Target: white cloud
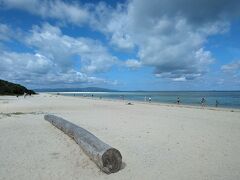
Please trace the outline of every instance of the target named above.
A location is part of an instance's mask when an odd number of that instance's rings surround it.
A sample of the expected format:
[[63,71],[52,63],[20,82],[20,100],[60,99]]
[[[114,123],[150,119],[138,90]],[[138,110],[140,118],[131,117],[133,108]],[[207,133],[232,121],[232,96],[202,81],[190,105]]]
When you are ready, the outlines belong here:
[[239,78],[240,80],[240,60],[236,60],[238,61],[234,61],[228,64],[223,65],[221,68],[221,69],[224,73],[222,79],[221,78],[220,82],[225,85],[228,84],[233,84],[238,87],[236,88],[239,89],[240,82]]
[[177,78],[173,78],[173,81],[186,81],[186,78],[184,77],[181,77]]
[[208,72],[208,67],[214,60],[210,51],[205,50],[204,45],[209,36],[227,32],[230,24],[228,20],[239,15],[238,7],[240,7],[239,1],[235,0],[228,1],[226,0],[214,0],[209,4],[209,0],[195,1],[181,0],[178,2],[153,0],[150,2],[143,0],[133,0],[124,5],[118,5],[114,12],[111,7],[104,5],[95,8],[98,10],[95,13],[100,16],[95,23],[95,28],[107,34],[110,38],[110,42],[114,44],[121,49],[133,49],[136,45],[138,52],[138,58],[142,66],[150,66],[155,68],[154,72],[158,77],[167,78],[174,80],[190,80],[198,78]]
[[49,24],[45,24],[41,27],[35,26],[32,31],[30,36],[26,37],[26,41],[29,46],[33,46],[39,52],[50,58],[54,59],[55,63],[59,65],[63,70],[67,70],[74,67],[76,63],[81,63],[81,71],[87,73],[102,72],[107,70],[113,66],[116,62],[117,58],[109,54],[107,49],[98,41],[86,38],[73,38],[69,36],[62,34],[61,30],[57,27],[53,26]]
[[[149,2],[145,0],[134,0],[128,1],[124,4],[119,4],[114,8],[102,2],[95,4],[82,4],[57,0],[42,1],[38,0],[0,0],[1,6],[5,8],[14,8],[21,9],[40,16],[44,18],[53,18],[80,26],[84,23],[88,24],[92,29],[102,32],[107,38],[110,44],[122,50],[137,50],[137,56],[136,60],[129,60],[124,63],[128,67],[132,67],[149,66],[154,68],[154,74],[158,77],[170,79],[174,81],[181,81],[192,80],[201,77],[208,72],[209,64],[215,61],[210,51],[203,48],[209,36],[227,32],[230,27],[230,20],[240,16],[239,8],[240,4],[240,0],[210,0],[193,1],[185,0],[174,1],[160,0],[152,0]],[[51,60],[60,68],[62,72],[69,72],[78,61],[82,64],[80,71],[87,74],[106,71],[117,62],[117,58],[111,55],[105,47],[101,43],[91,39],[85,38],[73,38],[63,34],[59,28],[46,24],[42,27],[35,26],[30,36],[26,38],[27,44],[35,49],[38,53]],[[222,69],[228,69],[230,65],[226,65]],[[2,32],[7,31],[2,28]]]
[[134,48],[133,42],[130,37],[125,30],[124,22],[127,17],[122,12],[127,8],[122,5],[118,5],[116,9],[109,6],[102,2],[95,4],[87,3],[83,5],[76,2],[67,2],[60,0],[6,0],[0,0],[0,7],[11,9],[18,9],[27,11],[32,14],[41,16],[43,18],[50,18],[59,20],[65,23],[71,23],[75,25],[80,26],[88,24],[94,29],[96,29],[104,33],[109,39],[112,45],[114,45],[123,50],[130,50]]
[[[36,53],[22,53],[3,50],[6,46],[1,47],[0,51],[1,55],[0,60],[0,78],[20,82],[26,82],[32,84],[41,85],[52,84],[50,85],[59,84],[76,84],[80,83],[91,84],[97,84],[101,83],[112,84],[112,82],[101,78],[95,77],[93,74],[97,72],[102,72],[107,70],[113,66],[117,62],[117,58],[108,53],[108,50],[98,41],[86,38],[74,38],[63,34],[59,28],[46,23],[42,27],[36,26],[28,33],[24,33],[20,42],[26,45]],[[12,40],[12,36],[9,36],[8,40]],[[7,26],[2,26],[6,29]],[[9,27],[9,30],[13,31]]]
[[132,50],[135,46],[134,42],[133,41],[128,33],[127,24],[128,15],[127,14],[127,6],[123,4],[118,4],[116,8],[115,9],[102,2],[95,6],[94,6],[93,10],[91,14],[91,18],[90,25],[92,28],[102,32],[107,36],[111,44],[118,48],[119,49],[124,51],[128,51]]
[[39,54],[22,53],[8,52],[5,51],[1,52],[1,68],[4,67],[6,68],[1,70],[4,71],[9,71],[11,72],[19,70],[22,71],[26,70],[27,71],[33,71],[37,73],[46,73],[49,69],[53,65],[50,60],[43,56]]
[[[8,24],[4,23],[3,24],[0,20],[0,43],[18,41],[22,41],[22,39],[24,36],[24,32],[18,27],[14,27],[7,23]],[[1,48],[0,50],[5,46],[3,45],[4,46],[0,47]]]
[[72,69],[68,69],[67,71],[63,72],[61,68],[56,64],[55,64],[53,60],[46,57],[40,54],[22,53],[11,52],[1,51],[1,55],[0,60],[1,61],[0,68],[0,77],[7,80],[25,83],[31,84],[32,86],[37,85],[37,87],[47,85],[53,86],[56,84],[76,84],[83,83],[88,84],[105,83],[109,83],[106,80],[92,76],[88,76],[88,75],[76,70]]
[[[208,66],[213,60],[211,52],[204,50],[204,44],[209,36],[214,34],[227,32],[229,24],[226,19],[237,14],[238,1],[234,0],[229,1],[221,0],[221,2],[214,0],[209,4],[207,0],[203,0],[200,2],[190,2],[187,0],[180,0],[178,3],[169,1],[152,0],[151,3],[141,0],[135,0],[129,1],[124,4],[119,4],[114,8],[102,2],[95,4],[85,3],[87,4],[69,3],[59,0],[54,1],[24,0],[19,1],[15,0],[1,0],[4,7],[22,9],[39,15],[45,18],[54,18],[77,25],[82,25],[82,23],[88,23],[92,28],[105,34],[111,45],[121,50],[127,51],[134,50],[136,46],[139,62],[144,66],[151,66],[155,68],[154,74],[164,74],[163,77],[170,73],[169,78],[174,77],[183,77],[190,79],[201,76],[208,71]],[[82,71],[89,72],[94,72],[107,70],[114,61],[103,48],[98,50],[105,53],[97,53],[106,55],[98,58],[94,53],[89,54],[82,51],[84,46],[87,48],[93,49],[90,45],[94,47],[95,42],[91,40],[80,39],[76,40],[72,38],[62,35],[61,32],[49,32],[49,34],[40,31],[36,28],[33,32],[35,40],[30,40],[30,44],[35,46],[43,53],[47,52],[51,55],[67,68],[71,63],[67,63],[64,59],[69,57],[74,53],[65,46],[70,46],[81,53]],[[34,10],[41,4],[39,11]],[[48,27],[50,30],[54,31],[52,27]],[[228,12],[230,9],[234,11]],[[225,3],[229,4],[226,7]],[[59,29],[54,30],[59,31]]]
[[0,23],[0,41],[6,41],[10,40],[11,36],[12,38],[13,32],[9,26],[5,24]]
[[237,61],[227,64],[223,65],[221,68],[224,72],[233,73],[240,73],[240,60],[238,61]]
[[42,16],[40,17],[47,18],[52,18],[61,20],[65,22],[68,22],[80,25],[83,23],[87,22],[87,21],[89,17],[89,12],[86,7],[82,6],[77,3],[69,3],[59,0],[0,0],[0,4],[3,8],[14,9],[18,9],[27,11],[32,14]]
[[48,73],[53,66],[53,64],[50,60],[43,56],[38,54],[23,53],[19,53],[11,52],[1,51],[1,55],[0,59],[1,63],[0,67],[1,71],[0,70],[0,75],[6,79],[27,79],[34,76],[35,77],[38,75],[44,74]]
[[[154,74],[164,74],[163,77],[175,79],[178,78],[184,78],[190,80],[196,78],[198,74],[202,75],[207,72],[208,68],[207,67],[213,60],[210,52],[203,49],[203,44],[205,41],[208,34],[201,32],[200,29],[195,29],[184,19],[176,17],[171,18],[163,17],[147,17],[147,14],[142,14],[143,17],[149,18],[149,21],[143,18],[143,22],[147,22],[145,24],[143,23],[132,26],[132,36],[139,48],[138,56],[143,65],[155,67]],[[138,20],[134,20],[135,23]],[[165,75],[169,74],[169,76]]]
[[139,60],[132,59],[130,59],[126,61],[125,62],[126,67],[134,69],[139,68],[142,66],[141,62],[137,61]]

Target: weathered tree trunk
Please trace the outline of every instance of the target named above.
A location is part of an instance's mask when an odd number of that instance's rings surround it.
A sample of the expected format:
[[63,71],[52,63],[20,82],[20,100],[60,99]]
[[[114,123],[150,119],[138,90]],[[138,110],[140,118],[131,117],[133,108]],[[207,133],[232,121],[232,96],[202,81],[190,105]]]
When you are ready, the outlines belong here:
[[58,128],[74,139],[76,142],[90,158],[90,159],[94,161],[99,168],[104,172],[108,174],[110,173],[114,173],[120,170],[122,163],[122,157],[120,153],[117,149],[113,148],[99,139],[88,131],[72,123],[67,121],[62,118],[52,115],[45,115],[44,118]]

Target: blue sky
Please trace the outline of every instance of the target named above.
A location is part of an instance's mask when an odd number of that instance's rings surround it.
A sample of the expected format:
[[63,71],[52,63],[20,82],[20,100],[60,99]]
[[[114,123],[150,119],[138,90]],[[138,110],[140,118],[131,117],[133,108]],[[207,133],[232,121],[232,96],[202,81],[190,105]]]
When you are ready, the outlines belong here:
[[173,0],[169,1],[163,0],[155,0],[149,1],[141,0],[117,1],[111,0],[101,1],[93,0],[89,1],[45,0],[0,0],[0,79],[11,81],[22,84],[30,88],[63,88],[95,86],[122,90],[240,90],[240,18],[240,2],[236,0]]

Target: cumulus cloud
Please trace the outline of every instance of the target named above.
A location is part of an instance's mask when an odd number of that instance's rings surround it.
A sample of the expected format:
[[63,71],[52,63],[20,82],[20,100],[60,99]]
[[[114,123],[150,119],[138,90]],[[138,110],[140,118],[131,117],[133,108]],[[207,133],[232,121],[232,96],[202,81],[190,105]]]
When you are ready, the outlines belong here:
[[36,75],[38,75],[45,74],[49,72],[53,66],[52,62],[45,57],[39,54],[21,53],[20,53],[1,51],[1,55],[0,59],[1,63],[0,68],[0,74],[1,76],[6,78],[7,79],[14,79],[18,80],[29,79],[29,77],[36,77]]
[[[144,0],[132,0],[126,5],[119,5],[115,11],[106,6],[102,5],[100,9],[102,9],[100,17],[105,17],[97,21],[100,25],[94,26],[106,33],[111,37],[111,42],[121,49],[125,46],[130,49],[137,46],[138,51],[137,55],[141,65],[154,67],[154,73],[157,77],[168,78],[177,81],[193,80],[202,76],[208,72],[208,67],[214,60],[211,52],[205,49],[204,45],[208,37],[215,34],[219,34],[227,32],[230,26],[230,20],[240,15],[238,10],[240,6],[240,2],[236,0],[213,0],[210,2],[207,0],[196,1],[182,0],[177,1],[153,0],[150,3]],[[127,40],[125,43],[122,39]]]
[[0,24],[0,40],[8,40],[10,35],[9,32],[10,32],[10,28],[5,24]]
[[49,59],[43,55],[39,54],[23,53],[9,52],[5,51],[1,51],[1,55],[0,59],[1,63],[0,66],[0,78],[4,77],[4,79],[20,82],[27,83],[39,86],[59,84],[73,84],[73,83],[77,84],[81,83],[88,84],[104,83],[108,83],[106,80],[92,76],[88,76],[88,75],[79,71],[72,69],[68,69],[67,71],[63,72],[61,68],[51,59]]
[[75,24],[79,24],[79,25],[87,21],[89,17],[89,13],[86,7],[82,6],[77,3],[69,3],[59,0],[0,0],[0,7],[1,7],[9,9],[18,9],[27,11],[32,14],[42,16],[40,17],[46,18],[50,18],[59,19],[65,22],[70,22]]
[[139,68],[140,68],[142,64],[140,64],[142,63],[137,60],[134,59],[130,59],[126,61],[125,62],[126,67],[134,69]]
[[221,68],[221,69],[224,73],[224,75],[220,82],[223,84],[232,83],[236,85],[239,85],[240,83],[240,60],[236,60],[238,61],[234,61],[228,64],[223,65]]
[[[214,61],[210,51],[205,50],[204,44],[209,36],[216,34],[227,32],[230,26],[229,20],[240,15],[238,8],[240,4],[238,0],[212,0],[210,3],[208,0],[196,1],[180,0],[176,2],[163,0],[152,0],[151,3],[141,0],[133,0],[123,4],[119,4],[114,8],[102,2],[95,5],[91,4],[87,4],[89,15],[89,24],[92,28],[105,34],[111,44],[121,50],[133,50],[137,47],[138,62],[142,65],[154,67],[154,73],[159,77],[174,79],[188,80],[200,77],[208,71],[208,65]],[[132,62],[127,61],[126,64],[131,66]]]
[[111,44],[123,50],[132,50],[135,46],[129,35],[127,34],[124,23],[123,23],[127,17],[123,12],[126,12],[126,6],[122,4],[119,4],[116,9],[110,6],[103,2],[95,3],[97,4],[88,3],[82,4],[75,2],[68,2],[60,0],[0,0],[0,7],[7,9],[17,9],[24,10],[32,14],[40,16],[45,19],[50,18],[59,20],[60,22],[71,23],[78,26],[82,26],[83,24],[87,24],[93,28],[105,34],[110,41]]
[[119,49],[124,51],[128,51],[132,50],[136,46],[135,45],[131,37],[128,33],[127,24],[128,15],[127,8],[127,4],[118,4],[116,8],[107,5],[106,3],[101,2],[97,5],[87,5],[92,8],[89,24],[92,28],[97,30],[105,34],[109,40],[111,44],[118,48]]
[[209,1],[205,0],[201,1],[193,1],[181,0],[177,2],[161,0],[162,1],[154,0],[149,3],[143,0],[133,0],[128,6],[128,18],[126,22],[129,34],[132,38],[139,48],[138,56],[143,65],[151,66],[155,68],[154,72],[158,77],[169,78],[173,80],[191,80],[203,76],[208,70],[208,65],[214,61],[214,59],[210,51],[205,50],[204,45],[208,37],[214,34],[223,33],[227,31],[229,27],[229,23],[228,18],[238,15],[237,7],[240,7],[239,1],[230,1],[222,0],[221,2],[214,0],[209,4]]
[[238,61],[236,61],[229,64],[224,65],[220,68],[225,72],[232,73],[240,73],[240,60]]
[[[108,50],[98,41],[86,38],[73,38],[63,34],[60,28],[46,23],[41,26],[34,26],[32,30],[27,33],[23,33],[24,35],[21,39],[22,41],[20,42],[33,49],[34,53],[22,53],[2,50],[6,48],[0,48],[1,57],[0,58],[0,77],[4,78],[4,79],[35,84],[78,83],[89,83],[93,84],[100,83],[113,83],[104,79],[95,77],[93,74],[98,72],[102,72],[107,70],[117,62],[117,58],[108,53]],[[2,25],[5,34],[9,30],[15,32],[6,25]],[[13,40],[10,35],[8,40]],[[4,33],[3,37],[7,37]],[[0,41],[5,39],[1,38]]]
[[[184,81],[196,79],[201,77],[208,72],[208,67],[214,60],[212,53],[205,48],[204,46],[208,38],[213,35],[227,32],[230,27],[230,21],[240,16],[240,0],[200,0],[196,1],[182,0],[175,1],[163,0],[151,0],[151,2],[143,0],[131,0],[123,4],[119,4],[114,8],[102,2],[95,4],[80,4],[75,2],[69,2],[58,0],[46,0],[42,1],[36,0],[0,0],[1,7],[10,9],[13,8],[21,9],[40,16],[44,18],[53,18],[65,22],[72,23],[78,26],[86,23],[93,29],[102,32],[108,39],[109,43],[120,50],[132,50],[137,51],[135,60],[127,60],[124,64],[128,67],[134,68],[142,66],[149,66],[154,68],[153,73],[158,77],[170,79],[174,81]],[[38,53],[43,55],[49,59],[55,59],[54,63],[58,66],[62,68],[62,72],[73,69],[74,63],[78,58],[81,65],[80,71],[86,73],[102,72],[108,70],[117,61],[100,42],[86,38],[73,38],[63,34],[59,28],[46,24],[42,27],[36,26],[32,31],[31,36],[26,38],[26,43],[30,46],[34,47]],[[223,70],[230,67],[224,66]],[[66,59],[73,59],[67,62]]]
[[132,0],[132,8],[134,12],[134,16],[138,17],[139,21],[142,17],[146,20],[143,16],[139,16],[142,14],[147,15],[151,17],[155,17],[157,18],[165,16],[168,17],[181,17],[186,18],[187,21],[194,25],[200,25],[211,22],[217,21],[215,20],[232,18],[240,15],[239,9],[240,3],[238,0],[200,0],[196,1],[182,0],[175,1],[161,0],[154,0],[150,3],[147,3],[143,0]]
[[73,38],[69,36],[63,34],[59,28],[46,23],[42,27],[36,26],[33,29],[30,35],[26,37],[26,43],[31,46],[37,49],[37,51],[46,56],[55,60],[55,63],[62,67],[63,70],[68,70],[69,68],[73,68],[74,65],[79,62],[81,65],[81,71],[87,73],[102,72],[107,70],[115,64],[118,59],[107,52],[109,51],[98,41],[87,38]]
[[21,33],[17,30],[14,31],[8,24],[5,24],[0,22],[0,41],[10,41],[14,39],[17,39],[20,34]]

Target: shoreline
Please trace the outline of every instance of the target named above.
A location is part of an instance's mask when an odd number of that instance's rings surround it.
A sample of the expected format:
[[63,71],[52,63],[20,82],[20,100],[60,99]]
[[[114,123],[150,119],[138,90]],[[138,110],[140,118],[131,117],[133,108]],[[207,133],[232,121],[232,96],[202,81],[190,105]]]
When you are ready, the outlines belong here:
[[[240,112],[240,108],[222,107],[206,106],[202,107],[201,105],[195,105],[181,104],[171,103],[157,102],[153,102],[153,101],[149,103],[149,102],[134,100],[129,100],[125,99],[125,100],[110,98],[99,98],[91,97],[85,96],[87,97],[81,96],[73,96],[60,94],[65,92],[58,92],[60,93],[59,95],[57,94],[58,93],[54,94],[51,92],[45,92],[40,94],[45,94],[60,96],[70,97],[75,98],[88,99],[93,100],[104,101],[112,101],[128,103],[129,102],[136,104],[146,104],[151,105],[164,106],[171,107],[186,108],[203,109],[209,110],[222,111],[239,112]],[[89,92],[90,95],[93,92]],[[71,93],[73,92],[68,92]]]

